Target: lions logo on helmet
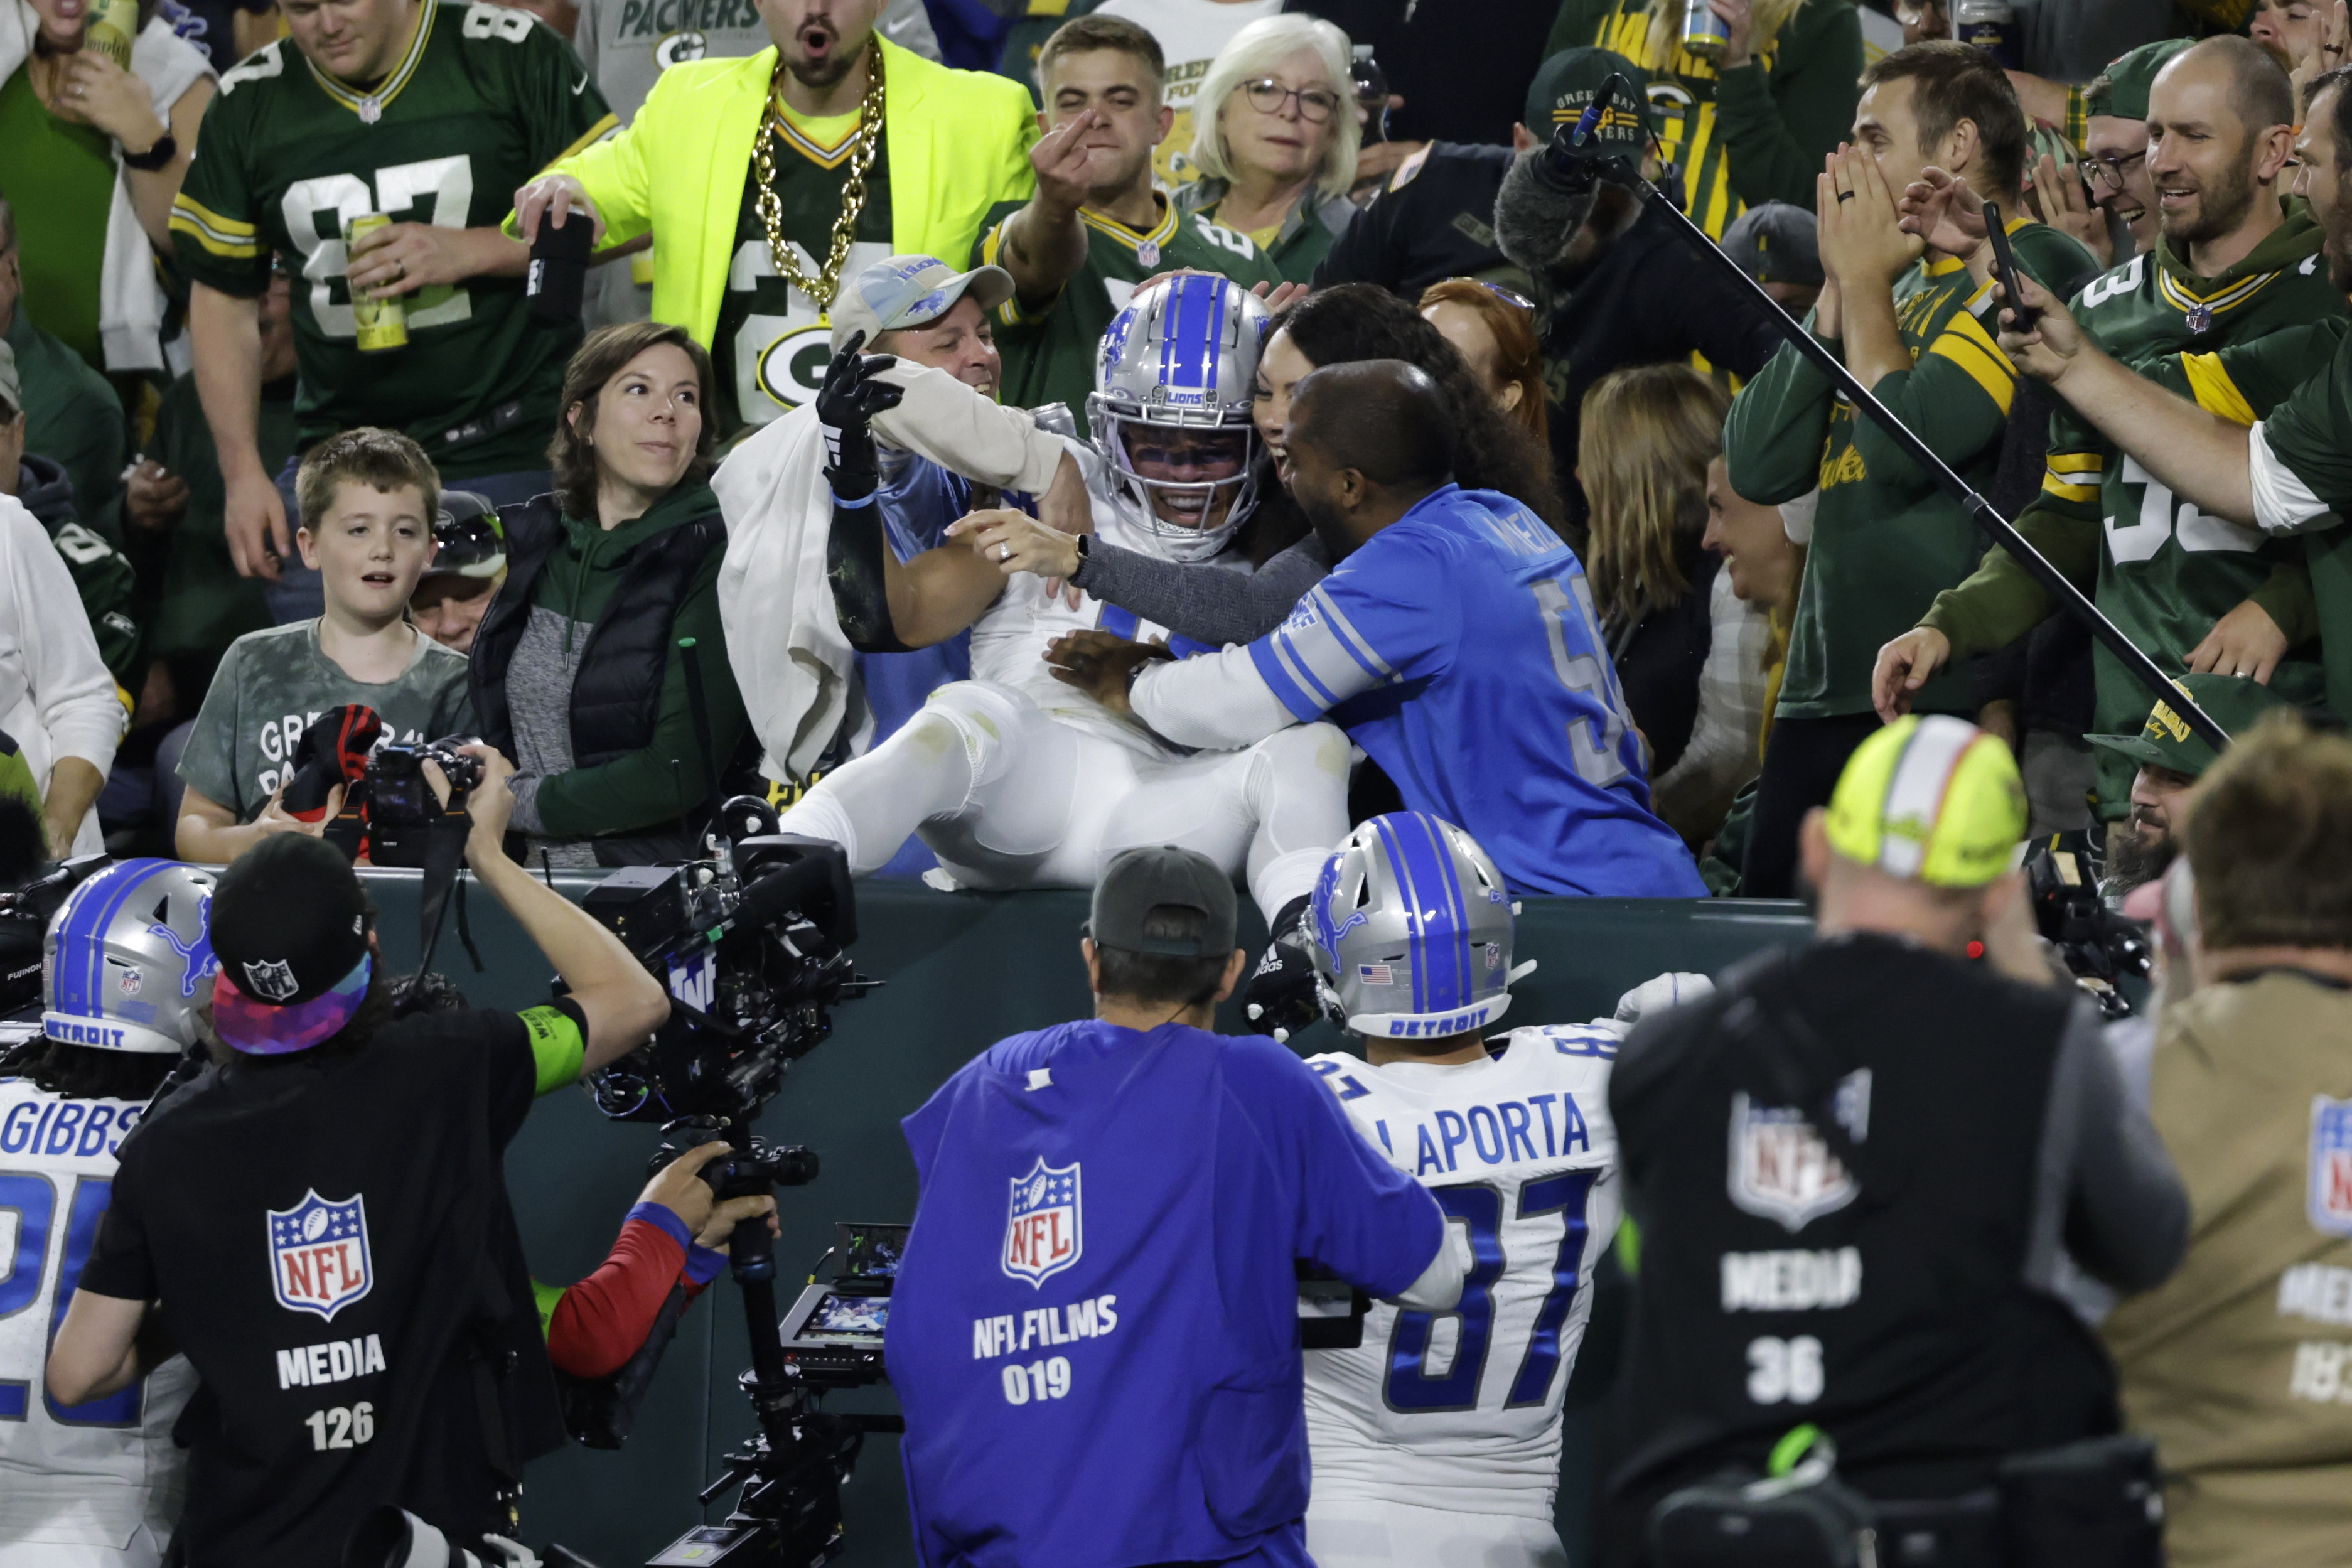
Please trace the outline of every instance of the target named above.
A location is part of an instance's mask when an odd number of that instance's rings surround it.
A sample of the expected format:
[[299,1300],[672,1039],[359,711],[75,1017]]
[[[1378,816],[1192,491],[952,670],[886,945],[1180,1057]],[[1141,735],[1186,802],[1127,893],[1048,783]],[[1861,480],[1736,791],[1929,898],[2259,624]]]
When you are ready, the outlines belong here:
[[178,1055],[199,1040],[197,1008],[211,997],[210,978],[218,967],[208,936],[209,903],[215,879],[210,872],[173,861],[141,858],[106,868],[76,888],[54,917],[45,939],[45,1036],[71,1044],[133,1053]]
[[1514,911],[1502,878],[1491,858],[1465,830],[1428,814],[1406,812],[1373,817],[1357,827],[1326,863],[1313,895],[1314,957],[1327,1007],[1351,1031],[1381,1037],[1434,1038],[1480,1028],[1502,1016],[1508,1006]]
[[1222,551],[1253,507],[1256,491],[1256,437],[1251,416],[1252,388],[1269,314],[1256,296],[1223,276],[1181,273],[1134,297],[1104,333],[1097,360],[1097,390],[1087,402],[1093,443],[1166,556],[1182,562],[1206,561]]

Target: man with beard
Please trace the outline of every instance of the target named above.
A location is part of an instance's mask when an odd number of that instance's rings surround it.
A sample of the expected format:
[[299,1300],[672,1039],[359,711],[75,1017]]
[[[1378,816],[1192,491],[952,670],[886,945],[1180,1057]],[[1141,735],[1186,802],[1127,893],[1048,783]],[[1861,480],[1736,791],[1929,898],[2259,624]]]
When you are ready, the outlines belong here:
[[[2169,356],[2140,374],[2092,342],[2072,314],[2028,279],[2021,301],[2035,319],[2021,327],[2005,310],[2000,344],[2023,373],[2050,383],[2071,409],[2188,509],[2230,524],[2252,524],[2273,537],[2301,536],[2309,566],[2312,603],[2278,627],[2290,646],[2317,629],[2330,707],[2352,710],[2352,532],[2339,525],[2352,504],[2352,351],[2342,314],[2221,351]],[[2303,126],[2294,144],[2300,167],[2295,186],[2324,231],[2326,271],[2337,295],[2352,291],[2352,71],[2340,68],[2315,79],[2305,90]]]
[[[2112,827],[2101,891],[2114,900],[2162,877],[2179,852],[2180,826],[2187,795],[2218,756],[2212,746],[2191,731],[2168,702],[2159,699],[2152,705],[2143,728],[2137,733],[2097,734],[2087,737],[2093,744],[2135,766],[2128,817]],[[2292,705],[2269,688],[2250,679],[2215,674],[2191,674],[2176,684],[2232,736],[2245,735],[2265,712]]]
[[661,73],[631,125],[518,190],[513,223],[531,240],[544,217],[558,226],[583,209],[605,246],[657,231],[651,308],[654,320],[683,325],[713,353],[723,434],[766,423],[813,397],[831,358],[827,314],[844,280],[891,255],[965,256],[992,204],[1025,196],[1035,180],[1026,151],[1034,138],[1027,97],[1018,85],[991,74],[947,70],[874,33],[883,0],[754,0],[775,47],[743,58],[684,61]]
[[[2087,334],[2124,364],[2137,368],[2183,354],[2204,354],[2344,312],[2345,304],[2318,265],[2323,232],[2301,203],[2283,202],[2277,188],[2291,153],[2293,104],[2284,73],[2255,45],[2223,37],[2198,44],[2166,66],[2150,89],[2146,167],[2160,209],[2162,231],[2154,250],[2105,273],[2080,294],[2074,308]],[[2100,608],[2170,674],[2214,672],[2269,682],[2291,703],[2317,701],[2324,680],[2315,658],[2292,658],[2284,626],[2300,622],[2308,589],[2301,546],[2184,508],[2162,484],[2062,404],[2053,416],[2042,492],[2017,521],[2030,542],[2092,592]],[[1880,650],[1873,696],[1882,718],[1906,711],[1913,693],[1953,660],[2002,647],[2054,611],[2049,595],[2005,550],[1994,549],[1969,580],[1940,595],[1916,627]],[[2147,690],[2104,647],[2095,651],[2095,730],[2127,732],[2146,711]],[[2137,798],[2126,756],[2108,748],[2100,754],[2094,812],[2100,821],[2118,822]]]

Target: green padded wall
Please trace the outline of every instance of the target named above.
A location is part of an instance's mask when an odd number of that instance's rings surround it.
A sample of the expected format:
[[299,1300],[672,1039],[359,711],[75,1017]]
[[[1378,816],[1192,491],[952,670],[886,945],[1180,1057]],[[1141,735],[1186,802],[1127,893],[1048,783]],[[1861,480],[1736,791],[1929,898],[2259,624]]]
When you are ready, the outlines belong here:
[[[778,1296],[788,1303],[840,1219],[903,1220],[912,1215],[916,1183],[897,1124],[955,1069],[997,1038],[1090,1011],[1076,942],[1087,899],[1076,892],[945,896],[916,884],[869,882],[859,886],[859,969],[887,984],[836,1013],[835,1037],[798,1066],[758,1129],[772,1140],[809,1144],[824,1161],[817,1184],[781,1194]],[[749,1410],[733,1380],[750,1360],[739,1301],[724,1277],[687,1316],[625,1451],[566,1450],[533,1465],[526,1482],[523,1535],[536,1546],[560,1541],[603,1568],[631,1568],[705,1517],[694,1500],[722,1453],[750,1432]],[[1810,928],[1795,904],[1730,900],[1527,900],[1517,927],[1517,955],[1541,966],[1517,988],[1507,1025],[1606,1016],[1622,991],[1665,969],[1716,972],[1766,945],[1799,941]],[[644,1160],[658,1141],[654,1128],[606,1123],[581,1092],[543,1099],[508,1156],[507,1177],[536,1275],[565,1283],[597,1267],[646,1178]],[[449,931],[436,961],[478,1005],[521,1008],[545,999],[548,967],[494,901],[472,889],[468,912],[487,973],[475,974]],[[874,1438],[845,1496],[851,1568],[908,1568],[913,1562],[894,1438]],[[418,877],[415,873],[367,872],[388,960],[396,972],[415,967]],[[1592,1413],[1572,1414],[1561,1498],[1563,1529],[1580,1536],[1590,1482]],[[1292,1041],[1305,1054],[1347,1047],[1336,1029],[1323,1024]],[[887,1389],[835,1399],[834,1408],[894,1409]],[[1255,952],[1265,931],[1245,899],[1244,943]],[[593,879],[559,876],[556,886],[576,899]],[[1240,1033],[1239,1015],[1229,1004],[1219,1027]]]

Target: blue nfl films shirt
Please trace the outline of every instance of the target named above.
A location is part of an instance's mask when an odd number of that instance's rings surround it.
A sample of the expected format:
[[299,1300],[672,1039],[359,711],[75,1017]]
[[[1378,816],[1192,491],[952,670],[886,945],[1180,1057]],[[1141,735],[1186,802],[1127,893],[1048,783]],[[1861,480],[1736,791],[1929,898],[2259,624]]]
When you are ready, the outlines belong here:
[[1365,1143],[1308,1067],[1270,1039],[1225,1037],[1172,1023],[1142,1034],[1094,1019],[1004,1039],[966,1066],[904,1124],[922,1190],[888,1321],[886,1358],[908,1422],[902,1447],[919,1552],[928,1568],[1108,1568],[1244,1556],[1306,1568],[1302,1525],[1309,1480],[1293,1260],[1314,1260],[1378,1297],[1406,1290],[1437,1258],[1444,1223],[1430,1194]]
[[1653,814],[1639,744],[1601,631],[1589,584],[1576,555],[1539,519],[1506,495],[1449,485],[1431,494],[1349,556],[1302,599],[1281,627],[1248,646],[1252,663],[1285,707],[1303,723],[1328,716],[1391,776],[1408,807],[1463,826],[1492,857],[1515,893],[1702,898],[1706,890],[1680,837]]

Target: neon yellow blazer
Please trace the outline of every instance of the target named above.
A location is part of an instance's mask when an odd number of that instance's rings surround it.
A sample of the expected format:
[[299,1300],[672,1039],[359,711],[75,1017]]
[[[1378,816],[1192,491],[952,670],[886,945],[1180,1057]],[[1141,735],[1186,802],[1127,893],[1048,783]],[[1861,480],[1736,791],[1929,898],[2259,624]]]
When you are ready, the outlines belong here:
[[[682,62],[662,72],[633,121],[617,135],[561,161],[554,168],[579,180],[606,226],[606,244],[619,244],[650,230],[657,236],[651,312],[655,321],[683,325],[706,347],[713,338],[733,249],[742,193],[778,53],[772,46],[749,57]],[[1027,89],[1009,78],[944,68],[876,37],[885,61],[885,122],[894,253],[931,255],[960,269],[967,265],[986,214],[998,202],[1027,199],[1035,184],[1026,151],[1039,133]]]

